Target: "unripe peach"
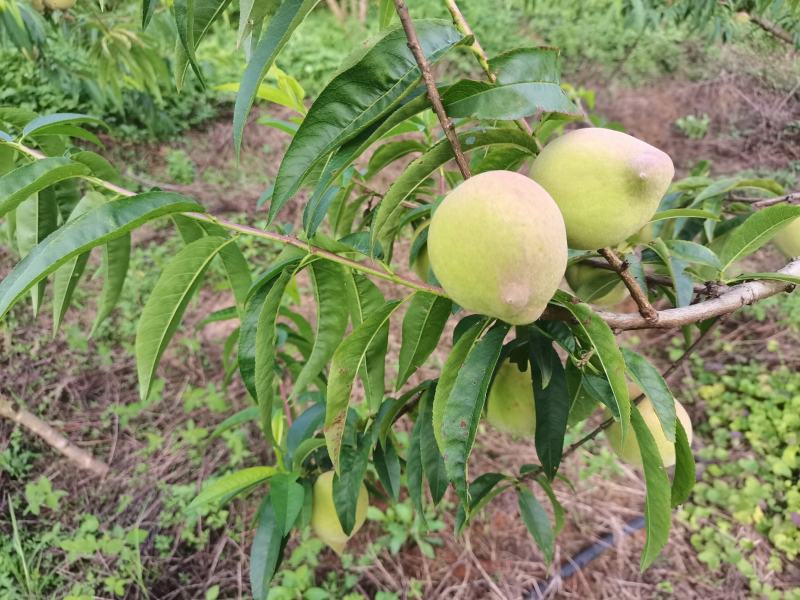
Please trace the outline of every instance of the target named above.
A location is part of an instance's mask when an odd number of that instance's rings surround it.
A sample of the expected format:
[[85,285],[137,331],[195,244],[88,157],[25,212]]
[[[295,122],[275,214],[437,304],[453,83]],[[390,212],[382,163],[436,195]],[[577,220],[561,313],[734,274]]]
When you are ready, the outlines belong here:
[[342,553],[348,540],[360,529],[365,522],[368,504],[368,491],[362,482],[357,502],[355,524],[349,536],[345,534],[336,511],[333,498],[333,483],[334,471],[328,471],[319,476],[313,486],[313,494],[311,524],[313,532],[338,554]]
[[487,419],[489,423],[499,430],[519,438],[533,438],[535,431],[535,407],[530,366],[525,371],[521,371],[518,365],[506,359],[500,366],[492,382],[487,399]]

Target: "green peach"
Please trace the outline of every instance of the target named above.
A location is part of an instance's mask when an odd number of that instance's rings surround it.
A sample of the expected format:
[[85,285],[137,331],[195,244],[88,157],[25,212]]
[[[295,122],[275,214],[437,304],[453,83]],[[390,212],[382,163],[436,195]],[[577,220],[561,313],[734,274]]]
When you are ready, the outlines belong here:
[[788,225],[780,230],[774,238],[774,242],[783,254],[789,258],[800,257],[800,218],[797,218]]
[[[665,467],[669,467],[675,464],[676,456],[674,444],[666,439],[659,420],[652,403],[649,398],[645,398],[637,407],[655,441]],[[606,436],[614,452],[624,461],[635,466],[642,467],[642,460],[640,450],[634,432],[630,431],[626,437],[624,445],[621,441],[621,430],[619,423],[615,421],[606,431]],[[691,422],[685,408],[675,399],[675,408],[677,417],[687,434],[688,440],[691,445],[693,431]],[[631,399],[637,395],[632,390]]]
[[582,263],[575,263],[567,267],[565,274],[566,279],[576,296],[585,302],[601,306],[611,306],[617,304],[625,299],[628,293],[626,287],[615,272],[603,269]]
[[567,261],[566,235],[563,218],[555,202],[543,188],[523,174],[507,171],[488,171],[466,180],[447,195],[432,217],[428,235],[428,254],[433,272],[449,296],[464,309],[497,318],[515,325],[532,323],[541,315],[563,277]]
[[567,230],[568,241],[571,248],[591,250],[619,244],[638,232],[653,216],[674,175],[674,166],[669,156],[660,150],[627,134],[603,128],[587,128],[572,131],[554,140],[543,149],[533,163],[530,175],[548,191],[562,211]]
[[535,431],[535,408],[530,367],[523,371],[519,369],[518,365],[506,359],[501,365],[495,375],[488,394],[487,403],[487,419],[490,424],[500,431],[507,433],[519,438],[533,438]]
[[313,533],[329,546],[338,554],[342,553],[348,540],[361,528],[365,521],[368,505],[368,493],[365,485],[361,483],[356,509],[356,522],[349,536],[343,530],[335,508],[333,497],[333,483],[334,471],[328,471],[320,475],[314,483],[313,491],[311,525]]

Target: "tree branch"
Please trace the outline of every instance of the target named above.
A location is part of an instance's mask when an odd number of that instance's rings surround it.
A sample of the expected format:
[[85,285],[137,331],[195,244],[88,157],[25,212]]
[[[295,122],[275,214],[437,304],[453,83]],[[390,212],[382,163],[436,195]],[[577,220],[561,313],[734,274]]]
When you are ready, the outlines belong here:
[[640,314],[648,324],[655,325],[659,319],[659,314],[649,302],[646,292],[642,290],[629,270],[627,262],[623,262],[611,248],[603,248],[598,251],[606,260],[613,269],[620,277],[637,305]]
[[427,89],[427,94],[435,113],[454,152],[455,160],[464,179],[468,179],[471,175],[468,163],[463,152],[452,122],[446,113],[429,65],[420,45],[413,23],[404,0],[394,0],[395,8],[404,30],[408,41],[408,45],[419,67]]
[[795,41],[792,35],[787,31],[778,25],[764,18],[754,15],[750,15],[750,21],[779,40],[784,42],[794,47],[795,45]]
[[0,417],[8,419],[22,426],[39,437],[51,447],[61,453],[77,466],[103,478],[109,471],[109,466],[93,457],[88,453],[75,445],[51,426],[23,408],[19,407],[4,397],[0,395]]
[[[718,297],[686,307],[658,311],[658,321],[655,326],[649,323],[639,313],[618,313],[603,311],[596,311],[611,327],[620,331],[653,328],[673,328],[692,324],[733,312],[743,306],[792,289],[793,285],[778,281],[758,280],[729,287]],[[312,245],[298,238],[239,224],[206,213],[184,213],[188,218],[216,224],[228,230],[282,244],[294,246],[324,259],[332,261],[369,275],[412,289],[447,298],[446,292],[440,287],[398,275],[381,267],[356,261]],[[87,181],[123,196],[136,196],[135,192],[95,177],[83,177]],[[558,307],[549,307],[541,317],[547,320],[572,320],[571,313]],[[45,158],[45,154],[19,143],[6,144],[36,159]],[[800,259],[792,261],[777,273],[800,277]]]
[[[656,274],[646,274],[645,279],[651,284],[673,287],[675,282],[670,277]],[[616,269],[605,261],[587,259],[580,261],[580,264],[588,265],[592,267],[616,272]],[[693,284],[693,292],[697,294],[710,294],[715,282],[710,282],[707,284]]]

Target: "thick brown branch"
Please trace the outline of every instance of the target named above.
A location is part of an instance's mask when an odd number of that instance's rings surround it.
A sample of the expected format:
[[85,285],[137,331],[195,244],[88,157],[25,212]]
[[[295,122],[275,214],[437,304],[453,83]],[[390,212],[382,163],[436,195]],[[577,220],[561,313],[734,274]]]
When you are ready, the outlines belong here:
[[71,443],[68,439],[51,426],[23,408],[17,407],[9,400],[0,395],[0,417],[6,418],[24,427],[39,437],[50,446],[65,456],[77,466],[103,478],[109,471],[108,465],[94,458],[90,454]]
[[618,274],[629,291],[637,306],[640,314],[648,324],[655,325],[659,319],[659,314],[649,302],[646,291],[643,291],[631,273],[626,262],[623,262],[617,255],[615,251],[609,248],[603,248],[599,250],[600,254]]
[[456,162],[462,175],[466,179],[471,176],[468,164],[455,131],[455,127],[446,113],[429,65],[420,45],[413,23],[404,0],[394,0],[396,11],[401,22],[407,38],[409,47],[419,67],[427,89],[427,94],[436,115],[453,150]]
[[[605,320],[611,327],[620,330],[627,330],[653,328],[674,328],[695,323],[734,312],[744,306],[785,291],[791,291],[794,285],[779,281],[759,280],[732,286],[719,296],[687,307],[667,309],[658,312],[659,320],[654,326],[638,314],[626,314],[598,311],[599,316]],[[800,277],[800,259],[791,262],[776,273]]]

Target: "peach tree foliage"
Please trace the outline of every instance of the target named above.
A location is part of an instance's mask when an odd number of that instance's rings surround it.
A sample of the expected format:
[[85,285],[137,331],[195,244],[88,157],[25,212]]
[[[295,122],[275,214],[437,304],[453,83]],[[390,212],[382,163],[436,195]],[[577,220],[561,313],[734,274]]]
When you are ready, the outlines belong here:
[[[354,529],[359,492],[365,482],[373,496],[392,502],[407,493],[421,514],[425,502],[439,503],[450,485],[458,498],[457,530],[461,531],[490,502],[507,489],[518,495],[520,515],[548,562],[565,515],[554,493],[562,457],[599,432],[565,448],[567,431],[604,406],[624,435],[636,436],[644,460],[646,534],[641,568],[651,565],[667,541],[672,507],[686,501],[694,481],[694,461],[684,430],[676,421],[673,397],[661,374],[641,354],[620,348],[608,323],[615,314],[598,312],[564,291],[556,292],[544,317],[518,327],[460,310],[438,286],[401,274],[409,270],[392,256],[397,242],[429,219],[447,188],[457,186],[463,176],[451,167],[455,149],[438,128],[418,65],[388,1],[379,10],[382,34],[337,74],[310,107],[278,126],[292,135],[273,186],[261,199],[269,202],[267,229],[231,223],[209,213],[194,199],[157,189],[136,193],[126,189],[117,170],[97,152],[77,147],[75,140],[99,144],[92,130],[104,124],[84,114],[29,116],[10,107],[0,108],[0,214],[7,244],[22,258],[0,284],[0,317],[25,298],[37,313],[49,302],[57,332],[96,247],[103,257],[95,328],[111,315],[127,277],[133,230],[155,219],[170,219],[185,246],[166,262],[139,319],[135,349],[141,397],[147,397],[160,360],[212,261],[224,268],[232,305],[206,318],[238,323],[224,347],[232,353],[253,405],[221,422],[216,433],[256,420],[275,462],[236,471],[207,483],[193,504],[222,503],[246,492],[259,505],[249,573],[255,597],[264,597],[291,533],[310,524],[313,482],[320,473],[334,468],[333,502],[345,534]],[[723,283],[758,280],[798,283],[797,271],[728,276],[730,265],[764,245],[778,229],[800,215],[800,207],[777,203],[760,210],[728,199],[740,189],[770,197],[786,193],[775,181],[733,177],[714,181],[703,168],[673,185],[653,219],[654,238],[620,248],[632,274],[650,300],[662,299],[679,310],[703,298],[705,280]],[[492,81],[466,79],[437,82],[443,106],[452,119],[471,173],[527,168],[542,145],[582,115],[560,86],[556,50],[524,46],[490,58],[485,66],[496,76]],[[467,465],[495,368],[508,358],[531,368],[536,417],[534,444],[538,463],[524,465],[518,473],[468,473]],[[293,32],[318,0],[283,0],[265,15],[255,3],[241,3],[240,35],[251,56],[235,100],[233,144],[238,154],[245,125],[263,79]],[[194,53],[211,23],[227,9],[227,0],[175,0],[174,15],[180,38],[177,77],[181,81],[190,69],[202,78]],[[434,19],[413,22],[425,57],[431,64],[460,49],[475,49],[475,37],[462,25]],[[627,387],[633,380],[651,400],[666,438],[676,444],[677,463],[671,477]],[[285,300],[301,271],[312,281],[316,315],[313,326]],[[284,247],[272,264],[246,260],[239,246],[242,235]],[[302,230],[290,235],[279,223],[282,209],[303,188],[310,192],[303,208]],[[438,377],[421,381],[414,374],[438,346],[452,347]],[[401,341],[396,379],[386,380],[386,361],[390,324],[400,323]],[[373,191],[373,177],[403,157],[414,157],[383,193]],[[681,323],[688,346],[716,321],[714,316]],[[399,446],[395,424],[403,416],[413,421],[408,448]],[[387,299],[375,280],[398,283],[409,295]],[[284,76],[281,91],[296,105],[297,87]],[[146,28],[157,3],[143,0],[143,24]],[[414,237],[412,260],[424,250],[425,234]],[[597,252],[571,252],[571,263],[598,257]],[[452,339],[442,339],[447,323],[454,323]],[[553,522],[543,506],[552,503]]]

